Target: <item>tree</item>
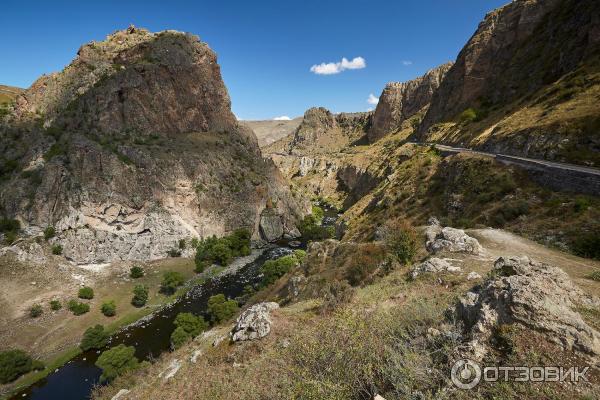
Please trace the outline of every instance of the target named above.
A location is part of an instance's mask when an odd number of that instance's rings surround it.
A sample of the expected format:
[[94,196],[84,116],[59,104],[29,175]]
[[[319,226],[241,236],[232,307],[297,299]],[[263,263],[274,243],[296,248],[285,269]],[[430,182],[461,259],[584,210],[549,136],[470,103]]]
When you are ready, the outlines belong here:
[[35,304],[29,309],[29,313],[32,318],[36,318],[42,315],[43,311],[42,306],[39,304]]
[[176,288],[184,284],[185,280],[182,274],[178,272],[174,271],[168,271],[163,274],[163,282],[162,280],[160,291],[168,296],[176,292]]
[[171,341],[171,347],[174,351],[175,350],[179,348],[183,345],[191,340],[192,336],[182,328],[181,327],[177,327],[173,332],[170,339]]
[[233,257],[233,254],[230,248],[223,242],[219,242],[212,247],[211,252],[211,256],[215,263],[223,266],[227,266],[231,261]]
[[274,283],[278,279],[282,276],[286,274],[294,266],[299,264],[298,258],[294,255],[288,255],[279,258],[275,260],[269,260],[264,263],[260,270],[263,275],[262,285],[267,286]]
[[93,299],[94,295],[94,292],[92,288],[87,286],[79,289],[78,296],[79,298],[84,299]]
[[224,294],[220,294],[209,297],[207,311],[210,317],[212,323],[217,324],[229,320],[238,310],[238,305],[236,301],[232,300],[226,300]]
[[80,347],[84,351],[92,349],[100,349],[106,346],[108,342],[109,336],[105,331],[103,325],[98,324],[93,327],[88,328],[84,333],[80,346]]
[[130,277],[134,279],[140,278],[144,276],[145,273],[143,268],[139,266],[133,266],[130,270]]
[[133,290],[134,295],[132,299],[131,304],[135,306],[136,307],[141,307],[145,305],[148,299],[148,289],[146,286],[142,285],[136,285]]
[[81,315],[86,313],[90,311],[90,306],[87,304],[79,302],[75,300],[70,300],[68,304],[68,309],[75,315]]
[[134,370],[138,367],[139,363],[138,359],[135,356],[135,348],[131,346],[125,346],[123,343],[117,346],[103,352],[95,363],[95,365],[102,369],[102,374],[100,378],[101,381],[111,381],[120,375],[128,371]]
[[27,353],[21,350],[9,350],[0,353],[0,383],[5,384],[13,381],[22,375],[32,370],[32,359]]
[[55,228],[52,226],[48,226],[44,231],[44,239],[47,241],[51,238],[55,236]]
[[177,327],[181,328],[186,332],[192,337],[196,337],[200,333],[208,328],[208,325],[202,316],[196,316],[191,313],[179,313],[175,319],[174,323]]
[[104,302],[101,307],[101,311],[105,316],[110,317],[116,315],[116,306],[115,301],[111,300],[111,301]]

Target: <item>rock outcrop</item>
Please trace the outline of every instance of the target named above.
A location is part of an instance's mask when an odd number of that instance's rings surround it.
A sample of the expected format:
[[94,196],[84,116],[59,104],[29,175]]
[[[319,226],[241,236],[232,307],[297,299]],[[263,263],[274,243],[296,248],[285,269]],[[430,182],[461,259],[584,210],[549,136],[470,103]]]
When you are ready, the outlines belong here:
[[106,40],[82,46],[75,60],[61,72],[41,78],[17,98],[11,114],[0,127],[0,143],[18,166],[0,184],[0,206],[7,217],[19,219],[25,228],[55,226],[57,233],[54,241],[62,246],[64,256],[76,263],[110,262],[114,260],[163,258],[179,239],[224,234],[245,226],[258,239],[262,212],[269,202],[282,222],[276,233],[295,230],[294,222],[310,208],[308,204],[292,197],[287,185],[272,161],[262,159],[254,133],[238,124],[230,109],[230,100],[220,74],[215,53],[195,36],[173,31],[154,33],[131,27],[108,36]]
[[579,306],[598,307],[599,301],[586,295],[572,282],[567,274],[559,268],[531,260],[526,257],[501,257],[495,261],[491,277],[475,288],[460,300],[456,308],[457,319],[464,322],[468,337],[466,351],[475,358],[481,359],[489,349],[489,341],[494,329],[499,325],[516,323],[545,335],[548,339],[561,345],[565,348],[596,359],[600,356],[600,333],[586,323],[575,309]]
[[437,219],[434,218],[430,219],[430,224],[426,229],[426,247],[428,251],[435,254],[441,251],[458,252],[465,252],[475,254],[479,254],[484,250],[476,239],[468,236],[463,230],[449,227],[442,227]]
[[411,275],[412,279],[416,278],[420,275],[426,273],[434,273],[449,272],[453,273],[462,271],[460,267],[454,266],[444,259],[432,257],[417,265],[411,270]]
[[231,338],[233,342],[252,340],[262,338],[268,335],[271,329],[271,320],[269,314],[272,310],[279,308],[278,304],[274,302],[263,302],[252,306],[243,312],[236,321],[236,324],[231,333]]
[[372,124],[368,132],[368,140],[372,143],[400,128],[405,120],[416,114],[430,103],[434,93],[440,85],[446,74],[453,64],[450,62],[430,70],[422,76],[406,82],[394,82],[388,83],[381,94],[372,119]]

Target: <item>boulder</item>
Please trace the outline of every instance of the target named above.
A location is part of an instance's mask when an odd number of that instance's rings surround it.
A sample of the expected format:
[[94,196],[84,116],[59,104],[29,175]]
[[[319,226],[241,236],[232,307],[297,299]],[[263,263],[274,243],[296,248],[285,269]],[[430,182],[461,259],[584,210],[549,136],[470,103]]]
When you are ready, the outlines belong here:
[[231,332],[232,341],[236,342],[250,340],[259,339],[268,335],[271,328],[271,322],[269,312],[280,307],[276,302],[263,302],[252,306],[243,312],[236,321],[236,325]]
[[271,242],[276,240],[282,237],[284,233],[284,227],[281,216],[276,213],[273,209],[267,208],[261,213],[260,220],[260,224],[259,226],[261,235],[264,240]]
[[462,230],[449,227],[442,227],[435,218],[430,218],[430,224],[426,230],[426,247],[428,251],[435,254],[441,251],[458,252],[465,252],[475,254],[480,254],[483,250],[477,239],[470,237]]
[[559,268],[531,260],[526,257],[501,257],[495,261],[492,276],[466,294],[458,303],[455,309],[456,318],[464,323],[468,337],[467,350],[470,356],[480,359],[488,352],[488,343],[496,326],[504,324],[519,324],[539,332],[565,348],[596,359],[600,356],[600,333],[587,324],[576,310],[577,306],[596,307],[600,306],[600,302],[596,299],[588,296],[572,282],[567,274]]
[[414,279],[421,274],[426,273],[454,272],[460,272],[461,268],[452,265],[444,259],[443,259],[433,257],[428,259],[422,263],[417,265],[412,269],[411,273],[411,277]]

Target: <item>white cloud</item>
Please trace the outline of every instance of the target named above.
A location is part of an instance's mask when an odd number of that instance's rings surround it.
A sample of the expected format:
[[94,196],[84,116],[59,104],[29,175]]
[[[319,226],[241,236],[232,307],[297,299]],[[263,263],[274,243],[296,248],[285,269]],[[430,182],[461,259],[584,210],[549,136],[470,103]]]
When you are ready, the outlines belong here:
[[317,65],[313,65],[310,69],[310,71],[316,74],[321,75],[326,75],[337,74],[346,70],[361,69],[366,67],[366,62],[364,58],[359,56],[349,61],[345,57],[339,62],[322,63]]
[[408,66],[413,64],[413,62],[409,60],[403,60],[402,63],[404,66]]
[[368,96],[367,103],[373,105],[374,105],[378,104],[379,98],[374,96],[372,93]]
[[367,112],[369,112],[373,111],[373,108],[372,107],[368,107],[367,110]]
[[284,115],[285,116],[281,116],[273,118],[273,120],[278,121],[288,121],[292,119],[288,116]]

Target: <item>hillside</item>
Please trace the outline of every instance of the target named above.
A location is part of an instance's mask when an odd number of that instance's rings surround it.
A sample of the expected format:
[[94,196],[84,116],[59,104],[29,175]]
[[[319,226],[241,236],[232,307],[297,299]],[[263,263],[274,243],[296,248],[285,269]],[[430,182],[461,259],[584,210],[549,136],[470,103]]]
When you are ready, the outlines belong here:
[[0,105],[7,104],[11,102],[21,93],[22,93],[23,89],[15,87],[3,85],[0,85]]
[[253,130],[258,140],[258,143],[261,148],[269,145],[293,133],[301,123],[302,119],[303,118],[299,117],[291,120],[261,120],[253,121],[249,120],[245,121],[240,121],[241,124],[248,127]]

